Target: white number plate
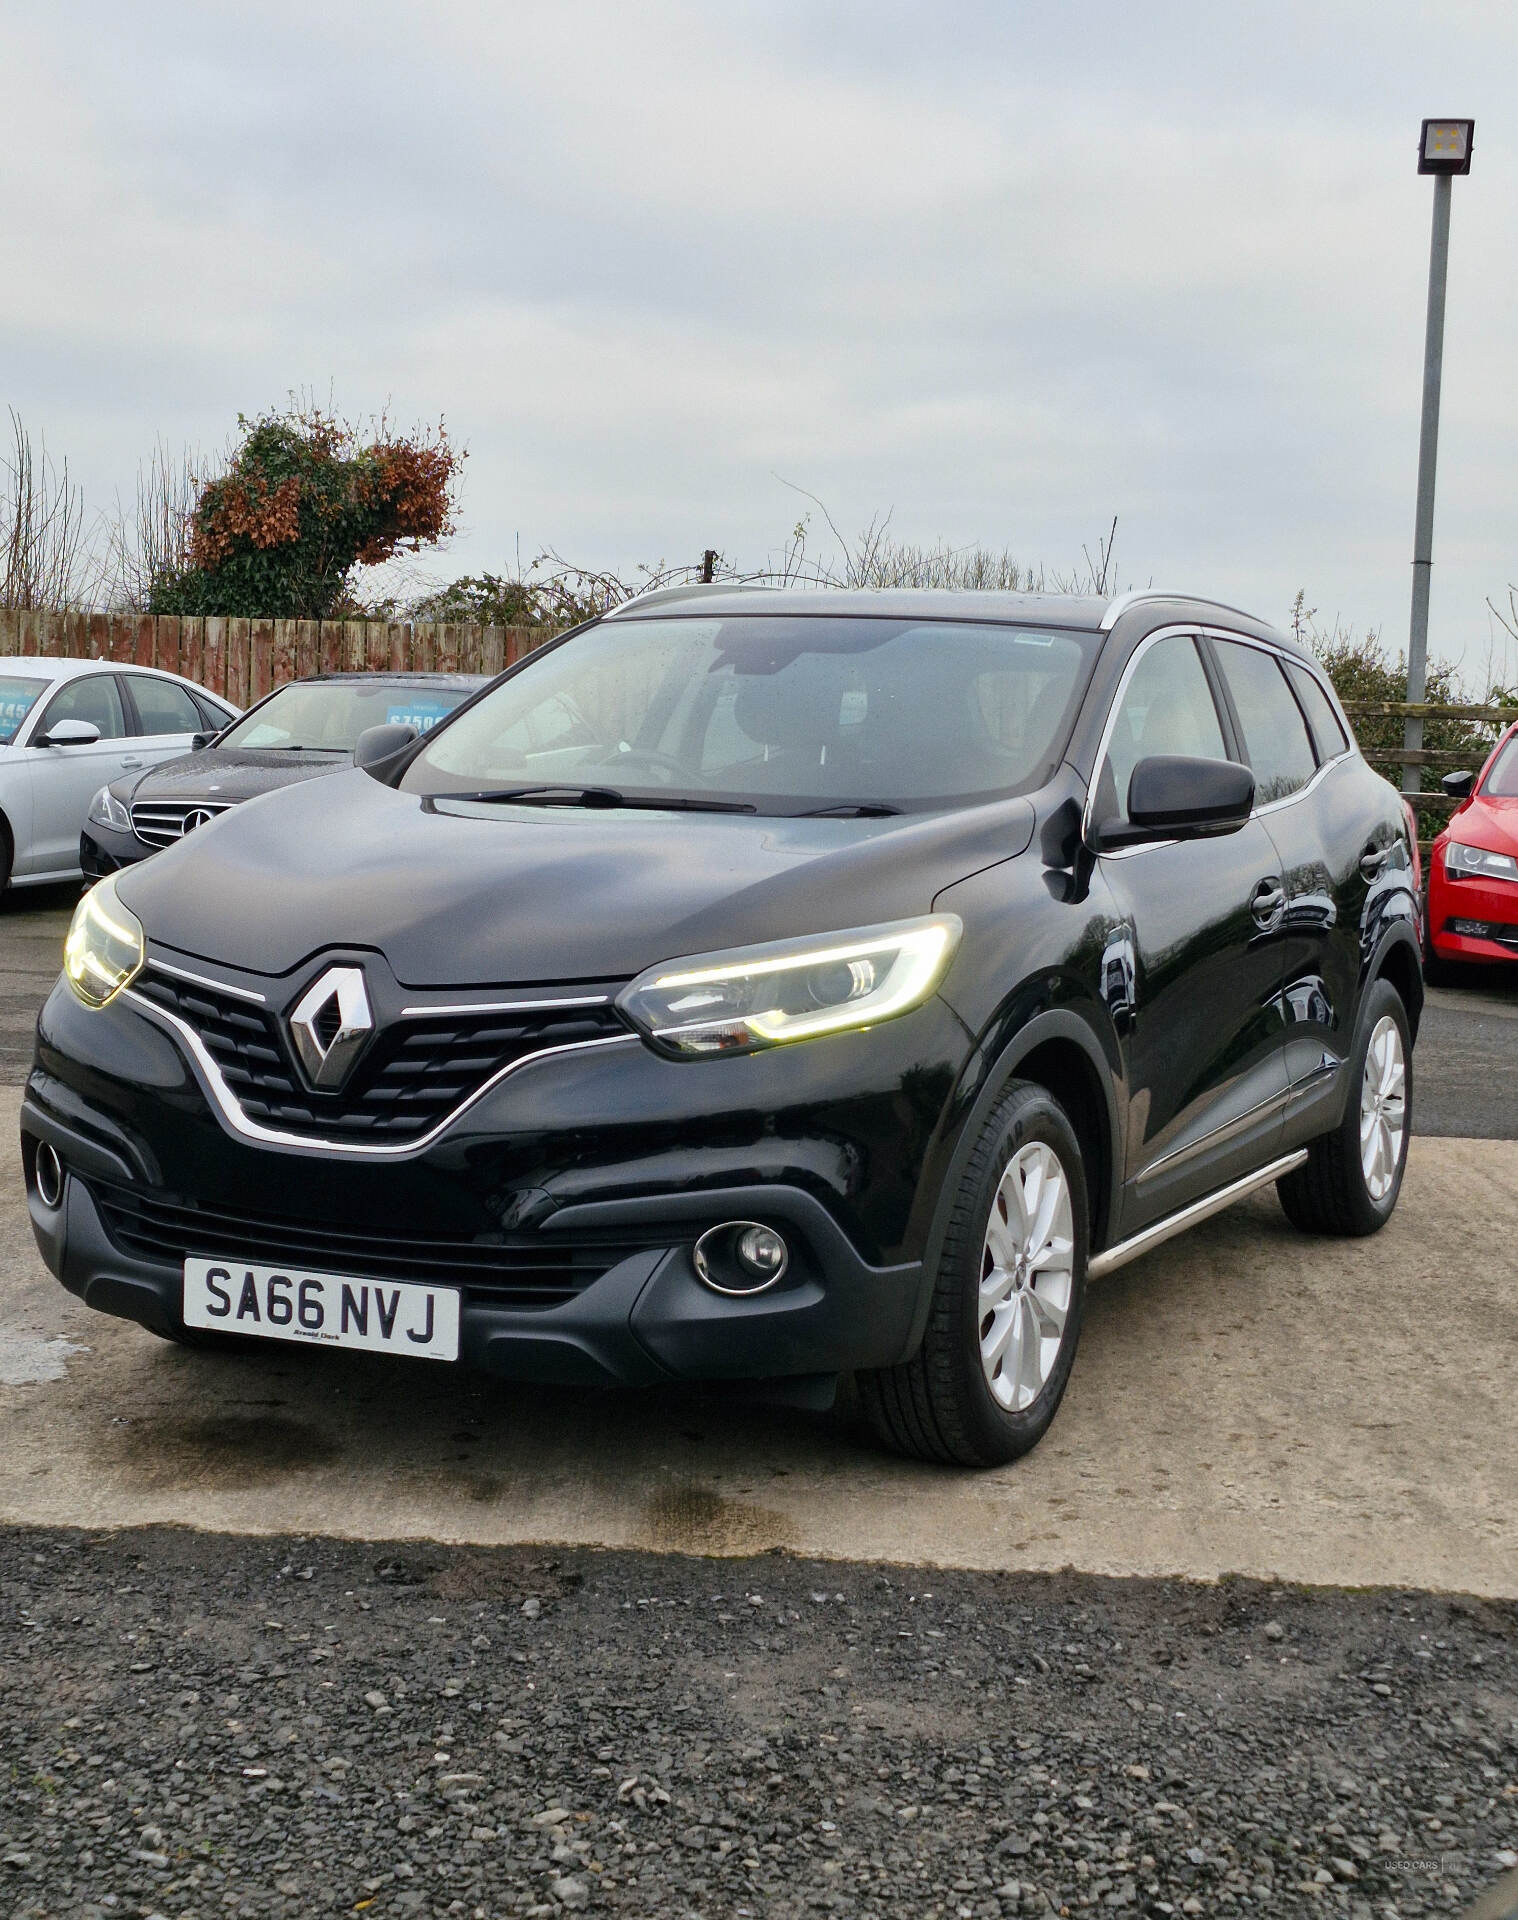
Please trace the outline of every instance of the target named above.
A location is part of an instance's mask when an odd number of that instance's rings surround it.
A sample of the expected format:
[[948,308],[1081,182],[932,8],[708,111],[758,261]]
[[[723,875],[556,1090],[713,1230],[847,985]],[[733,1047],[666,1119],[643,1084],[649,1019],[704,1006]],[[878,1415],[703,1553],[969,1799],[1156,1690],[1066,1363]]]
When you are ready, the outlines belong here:
[[183,1318],[187,1327],[455,1362],[459,1352],[460,1297],[457,1290],[404,1282],[375,1282],[350,1277],[191,1257],[184,1262]]

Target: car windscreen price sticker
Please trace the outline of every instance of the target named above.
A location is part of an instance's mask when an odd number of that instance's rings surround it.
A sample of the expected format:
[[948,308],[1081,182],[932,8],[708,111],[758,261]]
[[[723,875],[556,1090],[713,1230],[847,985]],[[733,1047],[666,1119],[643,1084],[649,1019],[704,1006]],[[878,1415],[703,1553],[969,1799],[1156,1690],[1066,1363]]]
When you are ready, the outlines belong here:
[[239,1261],[189,1257],[184,1262],[183,1317],[186,1327],[271,1339],[309,1343],[453,1362],[459,1353],[460,1297],[456,1289],[258,1266]]
[[393,703],[387,710],[386,723],[412,726],[420,735],[428,732],[453,709],[450,703],[413,699],[409,701]]

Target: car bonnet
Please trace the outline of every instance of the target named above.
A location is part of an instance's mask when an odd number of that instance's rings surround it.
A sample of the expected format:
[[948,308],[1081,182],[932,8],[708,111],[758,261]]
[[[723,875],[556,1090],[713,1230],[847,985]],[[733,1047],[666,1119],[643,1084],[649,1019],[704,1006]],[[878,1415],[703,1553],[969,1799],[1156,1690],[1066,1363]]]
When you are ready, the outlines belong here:
[[456,986],[623,978],[665,959],[758,941],[873,924],[927,912],[944,885],[1021,852],[1031,839],[1035,811],[1026,799],[885,819],[830,819],[522,806],[458,812],[436,809],[351,769],[311,790],[292,789],[235,809],[120,879],[120,894],[156,944],[251,972],[279,976],[326,949],[378,949],[404,984]]

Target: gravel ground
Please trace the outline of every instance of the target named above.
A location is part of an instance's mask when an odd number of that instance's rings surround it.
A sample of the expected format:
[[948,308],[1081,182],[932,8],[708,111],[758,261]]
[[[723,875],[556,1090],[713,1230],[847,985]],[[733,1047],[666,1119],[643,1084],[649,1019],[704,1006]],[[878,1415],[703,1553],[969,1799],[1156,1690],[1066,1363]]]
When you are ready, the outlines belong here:
[[20,1920],[117,1916],[542,1915],[583,1909],[664,1916],[1007,1915],[1071,1911],[1389,1915],[1455,1911],[1504,1868],[1518,1843],[1518,1606],[1414,1594],[931,1572],[765,1558],[729,1562],[613,1553],[425,1548],[147,1530],[102,1535],[0,1530],[0,1910]]

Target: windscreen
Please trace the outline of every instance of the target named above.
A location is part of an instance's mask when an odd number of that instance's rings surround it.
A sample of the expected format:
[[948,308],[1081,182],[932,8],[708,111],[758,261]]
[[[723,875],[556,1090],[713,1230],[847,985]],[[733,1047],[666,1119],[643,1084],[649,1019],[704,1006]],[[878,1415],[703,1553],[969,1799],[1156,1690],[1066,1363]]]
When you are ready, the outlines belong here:
[[724,619],[609,620],[541,655],[439,734],[407,769],[402,789],[435,794],[545,784],[608,787],[618,794],[743,800],[762,812],[785,813],[873,803],[907,809],[1026,789],[1044,780],[1059,759],[1100,635],[944,620],[746,615]]
[[1481,790],[1486,797],[1518,798],[1518,733],[1514,733],[1505,743],[1495,758]]
[[10,744],[34,704],[48,683],[43,680],[12,676],[0,676],[0,745]]
[[409,688],[403,683],[377,685],[371,682],[350,685],[334,682],[293,683],[281,689],[219,738],[218,746],[277,751],[313,750],[351,753],[360,734],[369,727],[390,723],[406,724],[425,734],[466,697],[469,690],[444,687]]

